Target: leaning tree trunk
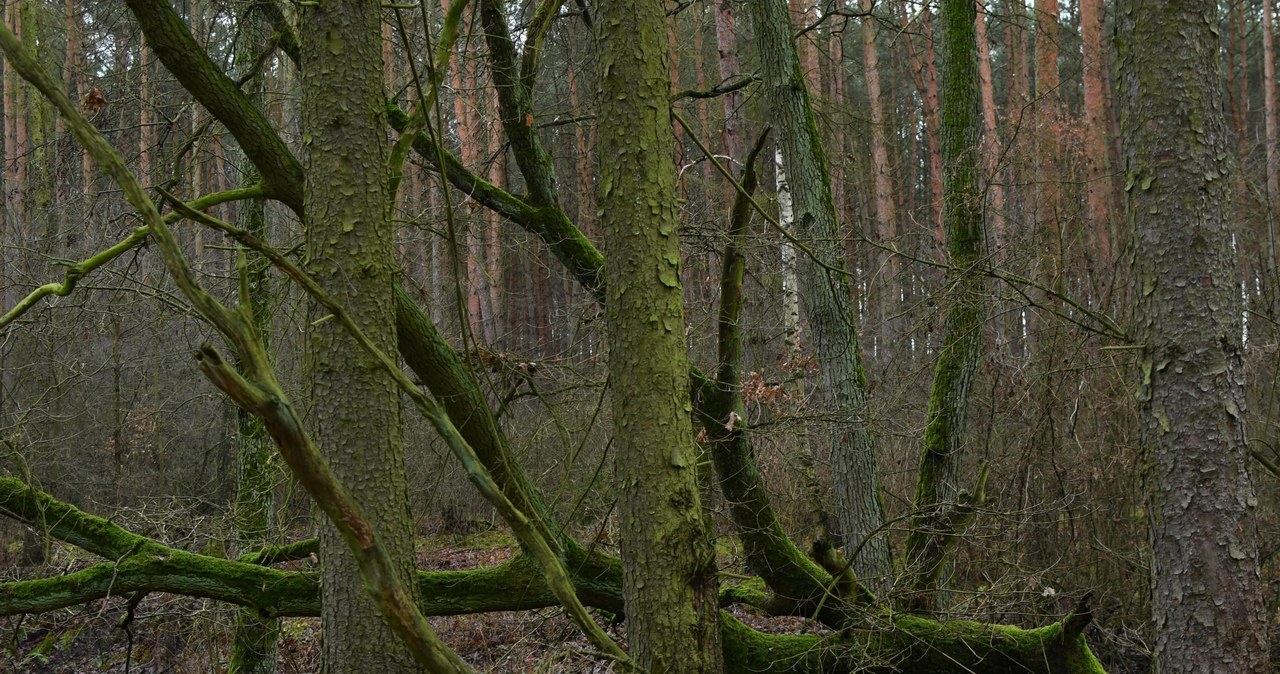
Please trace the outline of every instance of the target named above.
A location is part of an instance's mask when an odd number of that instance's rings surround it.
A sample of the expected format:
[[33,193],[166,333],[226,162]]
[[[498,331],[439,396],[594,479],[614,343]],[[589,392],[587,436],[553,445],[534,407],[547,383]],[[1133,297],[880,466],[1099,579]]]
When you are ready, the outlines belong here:
[[824,155],[794,42],[786,3],[779,0],[752,0],[751,6],[762,57],[764,88],[791,188],[796,227],[795,236],[809,248],[798,263],[801,303],[809,323],[811,338],[821,377],[821,403],[826,415],[833,419],[830,444],[839,525],[850,548],[861,550],[852,561],[856,575],[874,587],[884,587],[892,577],[892,561],[887,537],[881,530],[884,518],[873,436],[869,427],[868,395],[857,338],[856,317],[852,304],[850,275],[846,271],[837,220]]
[[1129,214],[1134,230],[1135,335],[1139,345],[1143,441],[1148,469],[1155,669],[1163,673],[1220,671],[1270,673],[1255,522],[1256,499],[1250,479],[1244,420],[1241,302],[1235,282],[1231,213],[1232,165],[1221,81],[1217,5],[1186,1],[1128,0],[1117,10],[1122,134],[1125,146]]
[[[380,51],[380,4],[370,0],[343,0],[303,9],[301,38],[303,128],[311,158],[305,186],[308,270],[382,350],[391,353],[396,347],[393,273],[394,230],[387,218],[386,138]],[[405,582],[413,576],[413,545],[400,424],[399,394],[393,381],[334,319],[316,323],[310,341],[315,433],[332,470],[348,488],[377,528]],[[324,646],[324,670],[332,673],[413,671],[415,666],[405,646],[392,634],[361,582],[355,559],[333,526],[326,521],[321,533]]]
[[984,234],[981,197],[978,184],[979,130],[978,62],[975,32],[976,4],[971,0],[943,0],[940,7],[942,70],[941,148],[944,186],[943,221],[949,258],[947,307],[943,346],[936,365],[927,415],[912,525],[907,541],[906,570],[913,593],[907,602],[913,609],[929,612],[945,612],[945,591],[951,574],[950,549],[972,510],[957,489],[957,475],[966,438],[965,423],[974,377],[981,354],[985,304],[984,275],[976,268],[981,259]]
[[714,552],[703,527],[692,432],[676,202],[675,168],[671,160],[674,141],[670,116],[663,3],[653,0],[600,4],[601,35],[599,112],[600,204],[607,251],[606,323],[610,346],[609,365],[618,453],[616,458],[623,536],[623,588],[631,653],[642,667],[667,674],[720,672],[722,668]]

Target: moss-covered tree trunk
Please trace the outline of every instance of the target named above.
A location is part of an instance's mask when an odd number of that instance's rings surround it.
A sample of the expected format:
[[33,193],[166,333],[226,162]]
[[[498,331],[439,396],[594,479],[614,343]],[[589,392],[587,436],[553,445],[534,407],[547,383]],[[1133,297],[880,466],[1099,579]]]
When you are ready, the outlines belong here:
[[[380,5],[374,0],[322,0],[301,9],[302,116],[303,140],[309,152],[304,198],[307,217],[307,269],[381,350],[392,353],[396,346],[394,294],[393,228],[386,215],[386,123],[382,84]],[[406,582],[413,576],[411,517],[408,509],[398,390],[392,380],[340,325],[320,312],[310,336],[309,353],[314,402],[312,418],[317,439],[333,471],[369,516]],[[323,669],[334,674],[404,672],[416,669],[406,648],[390,631],[361,582],[355,559],[333,526],[326,522],[321,531],[321,549],[324,641]]]
[[870,430],[867,389],[859,349],[850,278],[846,270],[837,220],[824,155],[792,35],[787,3],[782,0],[752,0],[750,4],[761,54],[764,93],[790,183],[795,219],[795,236],[808,247],[798,258],[801,304],[809,324],[811,344],[819,364],[822,407],[832,423],[829,442],[839,524],[850,549],[862,547],[852,563],[857,576],[875,587],[884,587],[892,577],[892,561],[887,537],[881,530],[884,520],[873,434]]
[[950,574],[950,552],[959,529],[967,519],[966,504],[958,503],[957,478],[961,454],[966,439],[965,422],[973,380],[981,353],[985,308],[984,277],[975,267],[980,261],[984,232],[978,180],[979,140],[978,66],[975,32],[976,6],[972,0],[943,0],[940,6],[942,72],[941,121],[941,151],[944,169],[943,221],[950,269],[947,274],[946,319],[943,346],[936,364],[928,410],[910,534],[907,542],[906,569],[913,595],[908,602],[913,608],[932,612],[945,609],[943,596]]
[[1245,431],[1240,294],[1236,288],[1231,223],[1232,172],[1220,69],[1217,5],[1188,1],[1125,0],[1117,10],[1122,134],[1125,151],[1128,211],[1134,233],[1134,333],[1139,342],[1143,443],[1148,459],[1148,474],[1155,670],[1164,674],[1217,671],[1270,673],[1255,522],[1256,497],[1250,480]]
[[[283,476],[274,445],[262,420],[242,408],[237,408],[236,490],[233,513],[237,550],[242,553],[267,547],[276,529],[273,488]],[[239,609],[236,618],[229,674],[275,674],[280,621],[265,617],[250,609]],[[247,269],[249,293],[254,326],[267,353],[271,353],[271,296],[269,284],[269,261],[254,254]],[[265,45],[271,30],[261,12],[250,9],[243,14],[240,21],[242,40],[237,60],[241,68],[257,68],[257,54]],[[268,239],[266,200],[252,199],[242,203],[237,212],[239,226],[264,240]],[[248,86],[248,93],[260,104],[264,101],[264,82],[260,71]],[[247,188],[261,181],[259,173],[250,165],[242,181]]]
[[631,653],[639,664],[656,674],[715,673],[722,670],[715,559],[701,515],[692,430],[677,215],[663,3],[657,0],[600,4],[599,110],[600,204],[608,258],[605,267],[607,281],[606,314],[620,501],[623,562],[623,588]]

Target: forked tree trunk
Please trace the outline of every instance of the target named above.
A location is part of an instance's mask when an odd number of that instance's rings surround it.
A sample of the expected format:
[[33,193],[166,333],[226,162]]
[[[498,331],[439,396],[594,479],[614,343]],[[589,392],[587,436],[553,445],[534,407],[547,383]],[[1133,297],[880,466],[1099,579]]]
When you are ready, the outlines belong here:
[[1155,670],[1167,674],[1219,671],[1261,674],[1270,670],[1255,518],[1257,500],[1250,479],[1250,456],[1246,441],[1241,299],[1235,284],[1232,224],[1229,136],[1220,73],[1217,6],[1193,1],[1125,0],[1117,10],[1122,133],[1124,140],[1130,219],[1134,227],[1134,289],[1143,446],[1147,452]]
[[[343,305],[378,348],[391,353],[396,347],[394,295],[394,230],[387,218],[386,123],[380,51],[380,4],[372,0],[341,0],[321,6],[301,9],[302,127],[309,138],[310,168],[306,175],[308,271],[339,304]],[[317,322],[309,339],[315,434],[330,466],[371,520],[404,583],[412,578],[414,557],[400,421],[400,396],[394,382],[336,321],[331,319]],[[324,627],[323,670],[335,674],[416,671],[416,666],[405,645],[392,633],[362,582],[354,556],[331,523],[322,525],[320,553]]]
[[675,167],[671,160],[674,143],[670,114],[663,3],[655,0],[598,4],[601,33],[599,65],[599,152],[601,168],[600,206],[607,250],[606,325],[610,343],[609,366],[618,452],[615,465],[621,489],[619,511],[622,522],[623,583],[630,652],[640,666],[667,674],[717,674],[722,669],[715,558],[702,518],[691,420],[676,201]]

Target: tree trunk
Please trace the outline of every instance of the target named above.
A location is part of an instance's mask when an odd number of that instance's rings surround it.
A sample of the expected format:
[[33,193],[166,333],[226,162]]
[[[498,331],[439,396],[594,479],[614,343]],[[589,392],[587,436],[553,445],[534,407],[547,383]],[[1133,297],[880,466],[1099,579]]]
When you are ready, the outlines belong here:
[[1092,268],[1100,274],[1105,274],[1112,269],[1112,220],[1114,212],[1114,198],[1108,149],[1110,128],[1105,101],[1105,80],[1108,75],[1108,59],[1102,48],[1103,0],[1080,0],[1080,15],[1084,65],[1083,82],[1084,86],[1085,142],[1087,223],[1086,228],[1094,244],[1090,256]]
[[[960,461],[968,437],[965,424],[974,377],[982,352],[983,325],[985,321],[985,277],[976,266],[981,262],[984,232],[978,177],[979,93],[975,31],[976,5],[972,0],[945,0],[941,3],[943,74],[941,149],[945,182],[944,219],[949,258],[947,307],[942,349],[936,364],[927,415],[911,529],[907,539],[906,570],[914,595],[908,598],[908,606],[929,613],[946,612],[945,593],[951,577],[951,551],[956,536],[968,520],[970,504],[957,488]],[[976,498],[981,499],[981,477]]]
[[1270,672],[1255,521],[1256,499],[1250,479],[1250,460],[1245,434],[1240,292],[1236,290],[1231,215],[1232,166],[1220,71],[1217,6],[1185,1],[1126,0],[1117,10],[1121,102],[1130,216],[1135,236],[1134,287],[1143,445],[1147,452],[1155,670],[1164,673],[1222,671],[1249,673]]
[[[888,158],[887,139],[888,128],[885,117],[880,84],[878,51],[876,42],[877,20],[872,14],[874,0],[860,0],[859,9],[866,14],[860,19],[865,81],[869,105],[872,170],[874,177],[875,226],[874,231],[876,240],[883,245],[890,245],[896,230],[896,212],[893,191],[893,177]],[[897,311],[897,258],[893,255],[881,250],[874,255],[875,271],[874,278],[881,280],[879,292],[875,293],[878,327],[875,336],[883,341],[883,348],[888,349],[895,339],[887,323]]]
[[621,490],[619,510],[622,521],[623,581],[630,652],[640,666],[666,674],[719,672],[723,669],[718,614],[715,555],[702,520],[691,420],[676,201],[675,168],[671,161],[674,140],[670,118],[663,2],[649,0],[632,3],[600,4],[599,105],[600,207],[608,252],[606,310],[614,426],[619,446],[615,465]]
[[982,166],[990,205],[988,212],[996,250],[1003,248],[1008,239],[1005,215],[1004,180],[1000,175],[1005,172],[1001,159],[1002,148],[997,127],[998,114],[994,94],[994,84],[987,24],[987,13],[982,0],[975,0],[978,4],[978,12],[975,18],[975,34],[977,46],[978,70],[983,120],[982,147]]
[[812,251],[801,258],[798,268],[801,302],[807,317],[820,374],[821,404],[825,415],[832,420],[829,437],[838,515],[844,539],[850,548],[861,548],[852,565],[858,577],[874,587],[885,587],[892,577],[892,564],[887,537],[880,529],[884,522],[874,438],[869,426],[868,395],[858,342],[850,279],[845,264],[821,141],[819,137],[785,5],[774,0],[753,0],[750,4],[761,54],[764,92],[788,175],[797,225],[795,235]]
[[1264,95],[1267,203],[1267,264],[1273,268],[1277,261],[1274,223],[1276,216],[1276,208],[1280,201],[1280,135],[1277,127],[1280,122],[1278,109],[1275,56],[1274,7],[1272,0],[1263,0]]
[[[242,553],[265,548],[273,542],[276,531],[274,489],[284,476],[276,457],[276,449],[262,420],[241,408],[237,408],[237,439],[236,490],[233,512],[237,551]],[[263,616],[255,611],[242,609],[237,612],[228,674],[275,674],[280,621]],[[269,261],[255,254],[247,263],[248,285],[254,327],[267,354],[272,352],[272,315]],[[240,62],[254,65],[259,50],[267,43],[271,30],[261,12],[250,9],[241,18],[242,36]],[[269,240],[266,201],[261,198],[240,203],[237,225],[263,240]],[[258,71],[245,89],[259,107],[266,102],[264,72]],[[242,184],[249,186],[258,183],[261,177],[248,161]]]
[[[387,212],[385,112],[380,52],[380,5],[370,0],[339,0],[321,7],[303,7],[301,31],[303,129],[311,155],[305,184],[308,272],[347,310],[378,348],[391,353],[396,347],[393,278],[398,266],[393,258],[394,234]],[[335,319],[315,323],[309,345],[316,436],[330,466],[374,524],[403,582],[413,574],[413,542],[401,435],[399,393],[393,382]],[[324,630],[323,669],[333,673],[416,671],[416,667],[405,645],[391,632],[362,583],[354,557],[331,523],[322,526],[320,551]]]
[[1062,230],[1061,195],[1058,173],[1058,163],[1061,159],[1058,122],[1060,117],[1059,72],[1058,68],[1059,10],[1057,0],[1035,0],[1036,43],[1035,50],[1035,82],[1036,110],[1035,115],[1038,194],[1036,195],[1035,222],[1039,239],[1049,245],[1042,253],[1044,260],[1042,282],[1057,289],[1063,264],[1063,242],[1065,235]]

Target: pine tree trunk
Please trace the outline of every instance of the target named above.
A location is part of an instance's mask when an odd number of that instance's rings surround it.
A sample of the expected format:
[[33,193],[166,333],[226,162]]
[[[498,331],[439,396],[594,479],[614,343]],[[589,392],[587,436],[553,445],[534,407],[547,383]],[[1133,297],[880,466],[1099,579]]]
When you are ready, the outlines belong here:
[[1009,239],[1006,229],[1005,208],[1004,167],[1001,162],[1002,146],[997,128],[998,113],[995,101],[990,42],[987,27],[987,13],[982,0],[975,0],[978,4],[978,12],[974,22],[978,56],[978,70],[983,122],[982,147],[982,166],[987,185],[986,192],[990,197],[989,218],[996,248],[1001,250]]
[[[385,110],[380,52],[380,4],[371,0],[340,0],[318,7],[302,7],[301,31],[303,132],[308,141],[311,162],[306,181],[308,272],[346,309],[379,349],[393,353],[396,347],[393,283],[398,267],[393,257],[394,231],[387,214]],[[331,468],[370,518],[405,584],[413,577],[413,543],[401,432],[399,393],[394,383],[341,327],[337,319],[315,322],[309,342],[315,435]],[[333,674],[417,671],[407,648],[389,629],[364,586],[352,553],[329,521],[322,526],[320,548],[324,638],[323,670]]]
[[1278,108],[1275,55],[1274,8],[1272,0],[1263,0],[1264,97],[1267,201],[1267,265],[1273,268],[1277,263],[1275,223],[1277,206],[1280,202],[1280,133],[1277,128],[1280,123]]
[[1152,606],[1154,617],[1154,669],[1165,674],[1219,671],[1261,674],[1270,670],[1255,518],[1257,500],[1250,479],[1250,458],[1246,440],[1241,298],[1235,284],[1229,138],[1220,73],[1217,6],[1185,1],[1126,0],[1117,9],[1121,106],[1129,216],[1134,228],[1135,341],[1138,345],[1142,437],[1148,468]]
[[1112,269],[1112,233],[1111,224],[1114,212],[1113,182],[1110,177],[1111,169],[1108,148],[1110,127],[1107,116],[1104,79],[1108,76],[1108,59],[1102,48],[1103,0],[1080,0],[1081,33],[1083,45],[1084,71],[1083,75],[1086,146],[1085,158],[1086,166],[1087,220],[1086,226],[1094,243],[1090,256],[1092,267],[1103,274]]
[[[887,140],[888,130],[881,93],[878,51],[876,42],[877,18],[872,16],[873,0],[860,0],[859,9],[866,14],[860,19],[865,86],[867,90],[870,121],[871,165],[874,181],[875,226],[874,233],[878,242],[886,246],[891,244],[895,234],[897,217],[895,207],[892,170],[888,158]],[[874,255],[875,278],[881,279],[879,292],[872,293],[876,304],[876,320],[879,325],[875,335],[886,349],[894,343],[893,332],[887,322],[897,313],[897,260],[895,256],[879,249]]]
[[603,3],[599,6],[600,44],[599,71],[599,153],[602,168],[600,198],[607,255],[606,325],[610,343],[609,364],[614,425],[619,446],[615,464],[621,493],[623,584],[630,653],[641,667],[666,674],[713,674],[722,670],[715,556],[703,524],[692,433],[676,203],[675,168],[671,161],[674,142],[670,117],[663,2],[645,0],[632,3]]

